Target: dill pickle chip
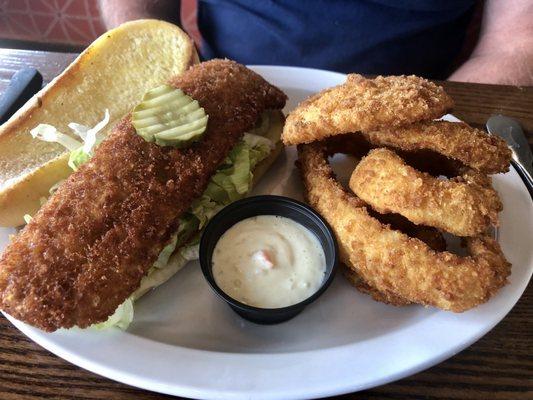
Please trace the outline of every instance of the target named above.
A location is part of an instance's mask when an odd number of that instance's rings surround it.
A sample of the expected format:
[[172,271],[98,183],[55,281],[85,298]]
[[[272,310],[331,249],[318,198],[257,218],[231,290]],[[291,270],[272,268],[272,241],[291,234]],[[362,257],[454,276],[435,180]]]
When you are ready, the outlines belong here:
[[166,85],[162,85],[147,92],[140,103],[134,109],[132,115],[132,123],[137,133],[147,141],[163,146],[185,147],[192,142],[200,139],[207,127],[208,117],[198,102],[185,94],[182,90]]

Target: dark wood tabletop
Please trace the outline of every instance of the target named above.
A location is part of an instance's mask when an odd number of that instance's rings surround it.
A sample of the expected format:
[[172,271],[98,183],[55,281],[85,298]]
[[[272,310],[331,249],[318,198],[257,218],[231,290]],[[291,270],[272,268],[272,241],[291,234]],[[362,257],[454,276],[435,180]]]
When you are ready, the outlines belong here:
[[[476,343],[448,360],[423,372],[390,384],[343,397],[357,399],[429,399],[533,399],[533,291],[530,284],[522,297],[509,314],[490,332]],[[168,397],[124,385],[83,370],[57,357],[33,342],[11,325],[4,317],[0,315],[0,399],[39,399],[43,398],[66,399],[155,399]],[[453,112],[459,118],[475,126],[482,127],[490,115],[499,113],[518,119],[527,132],[530,145],[533,145],[533,87],[520,87],[442,82],[448,93],[455,99],[456,106]],[[63,70],[77,56],[72,54],[4,49],[0,49],[0,95],[6,87],[13,73],[23,67],[33,66],[42,72],[46,83]]]

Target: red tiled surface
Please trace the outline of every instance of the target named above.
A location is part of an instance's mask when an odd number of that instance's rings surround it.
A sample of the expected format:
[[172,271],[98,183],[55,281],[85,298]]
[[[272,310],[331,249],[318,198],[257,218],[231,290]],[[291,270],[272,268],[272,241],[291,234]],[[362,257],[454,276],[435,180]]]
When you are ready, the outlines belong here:
[[[0,0],[0,39],[13,39],[29,41],[81,45],[88,44],[105,31],[99,12],[97,0]],[[196,24],[196,0],[182,0],[182,24],[198,44],[200,36]]]
[[198,28],[197,21],[197,0],[182,0],[181,5],[181,20],[183,28],[187,31],[190,36],[195,42],[198,47],[200,47],[201,41],[201,35]]
[[88,44],[104,31],[104,27],[95,7],[90,7],[90,2],[95,4],[96,0],[0,0],[0,38],[14,39],[41,42],[77,44]]

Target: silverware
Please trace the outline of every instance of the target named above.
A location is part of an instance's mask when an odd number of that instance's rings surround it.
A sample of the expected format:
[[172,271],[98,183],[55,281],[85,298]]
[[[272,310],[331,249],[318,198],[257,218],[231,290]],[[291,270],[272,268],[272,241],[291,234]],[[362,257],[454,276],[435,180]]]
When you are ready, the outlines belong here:
[[507,143],[512,152],[512,160],[511,162],[525,183],[533,199],[533,154],[526,137],[518,121],[502,115],[494,115],[489,118],[486,124],[487,129],[489,133],[502,137]]
[[26,68],[16,72],[12,77],[8,86],[0,99],[0,124],[4,123],[36,93],[40,90],[43,82],[43,78],[37,70],[32,68]]

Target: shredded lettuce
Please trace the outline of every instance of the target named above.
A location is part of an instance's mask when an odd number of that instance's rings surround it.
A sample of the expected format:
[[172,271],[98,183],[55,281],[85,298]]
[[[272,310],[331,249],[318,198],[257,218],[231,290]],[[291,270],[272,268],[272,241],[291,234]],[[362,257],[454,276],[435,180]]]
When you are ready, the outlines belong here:
[[60,132],[53,126],[46,124],[40,124],[31,130],[30,132],[33,137],[48,142],[55,142],[62,145],[70,151],[68,165],[75,171],[84,163],[88,161],[93,154],[95,148],[104,138],[102,130],[109,122],[110,118],[109,112],[106,108],[104,118],[92,128],[76,123],[70,123],[68,126],[82,141],[75,139],[70,136]]
[[201,197],[193,202],[189,215],[191,214],[198,220],[198,230],[201,230],[205,225],[221,208],[230,203],[241,198],[250,191],[253,177],[252,171],[255,166],[269,155],[274,145],[271,140],[253,133],[246,133],[243,138],[232,150],[224,162],[217,171],[211,178],[206,189]]
[[248,192],[251,182],[252,175],[251,174],[250,148],[246,143],[241,141],[230,153],[230,157],[232,161],[232,167],[233,171],[229,176],[230,179],[234,186],[236,191],[239,195],[243,195]]
[[87,153],[84,151],[83,147],[79,147],[78,149],[72,151],[70,154],[68,162],[69,167],[74,171],[78,170],[80,166],[89,160],[91,156]]
[[171,239],[171,241],[163,248],[153,266],[155,268],[164,268],[166,264],[167,265],[170,258],[172,254],[175,250],[176,248],[177,238],[177,234],[175,234]]
[[211,177],[210,183],[219,187],[220,198],[216,201],[223,205],[228,203],[239,199],[240,197],[230,177],[232,171],[224,170],[221,170]]
[[193,202],[191,209],[191,213],[195,218],[198,223],[197,225],[198,229],[196,230],[201,230],[207,223],[223,206],[213,200],[205,194]]
[[[189,261],[198,259],[198,245],[184,247],[179,251],[173,254],[168,254],[169,249],[173,243],[175,247],[175,242],[174,240],[164,248],[154,266],[150,271],[149,274],[142,279],[139,288],[119,306],[115,312],[104,322],[91,325],[90,329],[102,330],[113,328],[118,328],[122,330],[126,330],[132,322],[134,315],[134,302],[148,291],[164,283],[171,277],[186,265]],[[162,258],[168,256],[165,265],[156,266],[157,263],[162,261]],[[167,254],[162,257],[163,252]]]
[[35,138],[48,142],[55,142],[63,146],[69,150],[73,151],[83,144],[79,141],[69,136],[58,131],[54,126],[47,124],[40,124],[32,129],[30,133],[34,139]]
[[106,108],[104,118],[92,128],[76,123],[70,123],[69,126],[83,141],[83,145],[70,153],[68,164],[74,171],[77,171],[80,166],[88,161],[92,156],[94,152],[94,148],[102,141],[104,137],[101,131],[109,122],[110,118],[109,112]]
[[186,213],[185,215],[180,218],[179,223],[177,235],[176,247],[180,247],[189,242],[192,236],[200,229],[198,221],[196,217],[190,213]]
[[253,134],[247,133],[244,137],[232,150],[223,164],[211,178],[206,190],[200,198],[193,202],[191,213],[199,220],[199,229],[203,228],[208,221],[224,206],[243,197],[250,190],[253,178],[252,170],[256,165],[270,154],[273,144],[269,139]]
[[96,324],[91,325],[91,329],[101,330],[116,327],[125,331],[132,321],[134,316],[134,312],[133,299],[130,297],[117,307],[116,311],[104,322]]
[[250,149],[250,151],[258,152],[256,154],[267,154],[274,148],[274,143],[269,139],[265,137],[257,135],[258,134],[245,133],[242,140]]
[[[82,137],[84,141],[83,151],[88,154],[91,154],[95,146],[97,146],[104,138],[102,131],[109,122],[110,118],[109,110],[106,108],[103,120],[97,123],[94,127],[87,130],[85,137]],[[81,125],[70,123],[69,127],[75,131],[81,127],[87,128]]]
[[211,179],[205,191],[204,192],[204,196],[208,197],[207,198],[212,200],[213,202],[222,204],[226,200],[228,196],[226,191],[225,191],[223,187],[215,183],[216,182],[212,179]]
[[198,244],[193,245],[188,245],[182,248],[171,256],[167,264],[162,268],[154,268],[141,280],[140,287],[129,298],[133,300],[136,300],[150,290],[164,283],[176,273],[180,270],[190,261],[198,259]]

